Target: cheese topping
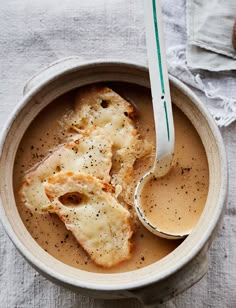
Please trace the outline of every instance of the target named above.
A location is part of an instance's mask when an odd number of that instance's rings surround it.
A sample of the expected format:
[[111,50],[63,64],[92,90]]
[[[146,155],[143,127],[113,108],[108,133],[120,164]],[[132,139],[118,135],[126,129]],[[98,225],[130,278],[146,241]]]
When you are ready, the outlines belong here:
[[112,156],[112,141],[102,128],[92,128],[83,134],[74,136],[74,140],[61,146],[49,156],[34,169],[26,174],[23,184],[20,191],[21,199],[30,210],[41,212],[42,208],[46,206],[49,202],[44,190],[43,184],[48,178],[61,171],[65,171],[84,172],[95,176],[100,179],[103,179],[109,182],[110,180],[110,175],[109,175],[112,164],[111,160]]
[[112,194],[112,187],[106,183],[94,177],[80,173],[65,173],[63,172],[49,178],[45,184],[45,190],[47,195],[51,202],[50,212],[56,213],[65,224],[66,228],[71,231],[77,240],[89,254],[94,262],[99,265],[105,267],[111,267],[121,262],[130,258],[131,254],[131,246],[130,239],[132,235],[130,220],[130,213],[121,205],[117,201]]

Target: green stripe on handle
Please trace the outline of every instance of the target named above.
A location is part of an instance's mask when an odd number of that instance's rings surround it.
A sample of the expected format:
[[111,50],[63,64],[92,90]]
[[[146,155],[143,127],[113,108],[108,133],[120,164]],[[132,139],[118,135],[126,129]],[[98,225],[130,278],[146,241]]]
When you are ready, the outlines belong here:
[[166,105],[166,101],[164,101],[164,105],[165,113],[166,121],[167,131],[168,137],[168,141],[170,141],[170,133],[169,124],[168,117],[168,113]]
[[154,25],[155,31],[156,42],[158,58],[159,69],[160,73],[160,77],[161,83],[162,93],[165,94],[164,80],[163,75],[162,65],[161,54],[160,48],[159,35],[157,19],[156,10],[156,5],[155,0],[152,0],[153,12]]
[[[165,93],[164,79],[163,72],[162,63],[160,45],[159,36],[158,23],[156,11],[156,0],[152,0],[153,15],[154,25],[155,32],[156,44],[158,59],[159,71],[161,84],[162,92],[164,95]],[[164,101],[165,116],[166,120],[167,133],[168,137],[168,141],[170,141],[170,132],[169,125],[168,112],[166,104],[166,101]]]

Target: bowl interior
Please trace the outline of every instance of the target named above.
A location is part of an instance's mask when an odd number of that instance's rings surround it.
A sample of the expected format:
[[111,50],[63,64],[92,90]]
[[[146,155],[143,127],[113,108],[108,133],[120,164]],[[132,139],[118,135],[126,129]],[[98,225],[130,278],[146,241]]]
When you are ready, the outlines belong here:
[[176,271],[198,254],[202,248],[208,244],[221,214],[225,198],[227,181],[226,164],[221,137],[213,121],[204,107],[187,88],[175,79],[171,77],[171,90],[173,102],[185,113],[195,127],[206,150],[209,167],[209,192],[205,208],[197,226],[190,235],[174,252],[157,262],[144,268],[130,272],[114,274],[95,274],[70,267],[60,262],[45,252],[32,238],[25,227],[19,215],[14,198],[12,178],[15,155],[19,144],[28,126],[38,113],[46,106],[57,97],[75,88],[88,84],[104,81],[112,81],[127,82],[149,87],[148,73],[146,69],[135,65],[110,63],[101,63],[75,67],[47,81],[41,83],[39,87],[32,89],[21,102],[2,135],[2,144],[0,166],[1,179],[0,184],[2,204],[1,215],[4,227],[12,240],[23,255],[37,268],[50,276],[75,286],[98,289],[117,289],[126,287],[130,288],[161,279]]

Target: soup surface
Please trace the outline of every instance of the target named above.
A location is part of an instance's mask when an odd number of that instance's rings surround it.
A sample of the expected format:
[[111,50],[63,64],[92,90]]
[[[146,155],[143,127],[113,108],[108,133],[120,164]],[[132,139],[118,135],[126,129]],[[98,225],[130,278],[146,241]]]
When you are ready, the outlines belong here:
[[[73,267],[94,272],[108,273],[123,272],[138,269],[160,260],[174,250],[182,242],[163,239],[155,236],[148,231],[138,222],[132,238],[132,255],[131,259],[109,269],[96,265],[78,243],[72,233],[66,229],[64,224],[56,214],[40,214],[36,212],[32,212],[21,202],[18,192],[23,180],[25,172],[41,161],[65,140],[65,132],[60,120],[74,108],[75,91],[71,91],[55,100],[36,117],[26,132],[17,151],[14,172],[14,182],[15,196],[19,212],[26,227],[32,236],[44,250],[59,260]],[[174,107],[174,116],[176,140],[174,162],[173,168],[167,177],[157,181],[153,180],[143,194],[145,210],[150,220],[154,223],[158,222],[164,230],[176,233],[191,229],[197,222],[204,207],[208,191],[208,167],[206,155],[200,139],[196,131],[188,119],[178,108]],[[135,106],[137,113],[135,123],[141,138],[155,145],[155,134],[150,93],[147,89],[134,85],[111,83],[110,87]],[[154,148],[152,154],[140,159],[135,162],[133,179],[134,187],[140,177],[153,166]],[[163,216],[159,220],[159,212],[160,208]]]
[[175,152],[173,161],[173,165],[168,174],[161,178],[157,178],[153,177],[150,181],[145,184],[141,196],[141,200],[142,208],[149,222],[159,230],[163,232],[175,235],[180,235],[189,234],[197,223],[203,210],[208,192],[208,171],[206,158],[203,147],[199,145],[199,137],[187,118],[181,112],[175,108],[174,111],[175,133],[176,137]]

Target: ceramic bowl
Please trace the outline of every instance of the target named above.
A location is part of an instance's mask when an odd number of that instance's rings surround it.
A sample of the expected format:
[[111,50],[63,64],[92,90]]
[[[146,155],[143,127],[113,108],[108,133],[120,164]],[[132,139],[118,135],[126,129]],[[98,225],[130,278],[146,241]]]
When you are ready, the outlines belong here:
[[219,226],[227,196],[227,165],[224,147],[220,133],[214,121],[203,104],[193,93],[189,88],[175,78],[170,76],[172,98],[174,102],[187,116],[195,127],[201,139],[206,151],[209,167],[209,192],[204,210],[197,225],[192,232],[177,249],[161,260],[144,268],[129,272],[112,274],[101,274],[88,272],[73,268],[58,261],[43,250],[33,239],[25,227],[17,210],[13,193],[12,176],[15,157],[18,146],[27,128],[31,122],[40,111],[57,97],[70,90],[87,84],[104,81],[118,81],[131,83],[150,88],[147,68],[135,64],[116,61],[101,61],[86,63],[81,63],[77,58],[73,57],[53,64],[36,75],[29,81],[24,90],[24,96],[11,116],[1,134],[0,149],[0,185],[1,197],[0,216],[5,230],[17,248],[35,269],[54,282],[68,287],[89,296],[104,298],[127,298],[136,297],[147,305],[164,301],[182,292],[194,284],[206,273],[208,265],[207,260],[207,252]]

